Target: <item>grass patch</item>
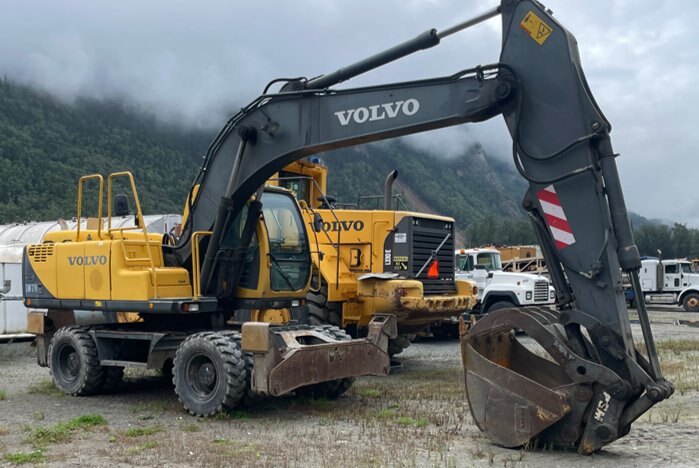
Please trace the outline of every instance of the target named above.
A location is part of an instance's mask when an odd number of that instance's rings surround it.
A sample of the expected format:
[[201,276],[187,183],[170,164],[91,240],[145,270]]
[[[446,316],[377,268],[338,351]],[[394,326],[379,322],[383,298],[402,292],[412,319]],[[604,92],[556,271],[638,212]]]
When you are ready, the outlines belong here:
[[381,398],[383,393],[382,391],[376,388],[358,388],[356,391],[357,396],[364,398]]
[[401,416],[396,419],[396,423],[400,425],[409,426],[415,426],[421,428],[427,426],[428,422],[426,418],[419,418],[415,419],[411,417],[407,416]]
[[690,352],[699,351],[699,340],[693,340],[687,339],[685,340],[669,340],[657,342],[656,345],[657,350],[659,353],[666,352],[677,354],[684,352]]
[[27,393],[32,394],[40,394],[50,396],[62,397],[66,395],[62,391],[57,388],[52,380],[44,380],[37,383],[30,385],[27,390]]
[[66,423],[66,427],[70,430],[84,429],[90,427],[95,426],[106,425],[107,423],[106,419],[102,416],[98,414],[87,414],[74,419]]
[[29,463],[33,464],[42,463],[46,460],[45,456],[41,450],[35,450],[35,451],[24,453],[26,452],[9,453],[5,454],[3,458],[6,462],[16,465],[28,464]]
[[328,399],[323,397],[317,398],[306,397],[302,397],[297,400],[298,404],[302,406],[307,409],[312,409],[322,411],[326,411],[334,409],[336,406],[336,401]]
[[124,432],[125,436],[134,438],[139,437],[151,435],[161,432],[164,429],[160,426],[150,426],[148,427],[136,427],[128,429]]
[[128,449],[128,454],[133,455],[141,452],[147,450],[155,448],[159,445],[156,441],[149,441],[142,444],[137,445]]
[[397,413],[397,412],[395,407],[389,407],[380,410],[375,413],[375,416],[380,419],[388,419],[396,417]]
[[2,401],[6,400],[7,396],[6,391],[4,389],[0,389],[0,401]]
[[234,410],[232,411],[222,411],[215,414],[212,419],[221,421],[224,420],[248,420],[252,418],[249,412],[244,410]]
[[67,422],[57,424],[51,427],[45,427],[34,429],[29,437],[28,442],[35,447],[42,447],[48,444],[66,442],[71,440],[73,433],[79,430],[84,430],[93,427],[107,424],[105,418],[97,414],[88,414],[73,419]]
[[199,432],[201,429],[199,425],[195,423],[186,423],[181,426],[182,431],[187,432]]

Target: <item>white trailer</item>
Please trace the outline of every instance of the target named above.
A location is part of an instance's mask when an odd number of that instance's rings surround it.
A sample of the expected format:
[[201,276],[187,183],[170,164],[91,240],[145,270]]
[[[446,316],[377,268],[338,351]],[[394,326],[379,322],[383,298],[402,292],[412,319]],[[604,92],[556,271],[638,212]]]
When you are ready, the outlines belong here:
[[474,312],[484,314],[495,310],[512,307],[531,306],[550,306],[555,304],[555,291],[547,278],[541,275],[529,273],[518,273],[502,271],[501,255],[498,250],[487,248],[478,248],[474,249],[460,249],[455,251],[456,261],[456,278],[474,281],[478,287],[478,303]]

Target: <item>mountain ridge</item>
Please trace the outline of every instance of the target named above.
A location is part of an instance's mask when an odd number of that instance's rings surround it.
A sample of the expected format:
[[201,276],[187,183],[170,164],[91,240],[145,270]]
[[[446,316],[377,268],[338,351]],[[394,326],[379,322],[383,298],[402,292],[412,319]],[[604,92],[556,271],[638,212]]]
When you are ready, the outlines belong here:
[[[155,115],[144,112],[124,101],[99,101],[83,99],[67,104],[44,92],[5,80],[0,80],[0,178],[3,182],[0,192],[0,223],[75,217],[78,177],[87,174],[129,170],[134,173],[144,213],[179,213],[203,155],[216,132],[161,122]],[[469,236],[474,243],[477,231],[486,237],[493,234],[477,225],[501,224],[501,231],[511,231],[508,222],[515,219],[519,225],[526,223],[520,200],[528,186],[509,163],[489,156],[478,143],[466,148],[461,155],[439,156],[439,141],[435,139],[433,152],[418,149],[405,140],[396,139],[317,154],[329,168],[329,195],[337,195],[338,201],[354,203],[363,195],[382,195],[386,175],[395,168],[399,173],[393,192],[403,193],[411,210],[454,217],[457,223],[457,242],[465,244]],[[632,222],[635,227],[657,222],[632,213]]]

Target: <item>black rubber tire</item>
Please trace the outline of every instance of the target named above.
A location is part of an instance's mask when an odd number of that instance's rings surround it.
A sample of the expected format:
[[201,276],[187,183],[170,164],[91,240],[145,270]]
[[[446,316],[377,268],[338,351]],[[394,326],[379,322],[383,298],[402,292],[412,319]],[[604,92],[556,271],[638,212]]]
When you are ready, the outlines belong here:
[[[245,391],[241,401],[241,405],[249,407],[265,399],[265,395],[253,391],[251,382],[253,367],[253,354],[248,352],[243,352],[243,356],[245,365]],[[238,347],[238,348],[242,350],[242,335],[237,331],[222,331],[221,334],[230,340],[234,341]]]
[[[330,325],[341,326],[342,322],[342,304],[338,302],[329,302],[327,299],[328,295],[327,288],[327,283],[324,283],[319,292],[309,292],[306,297],[308,310],[307,315],[308,323],[315,326]],[[318,284],[316,282],[311,284]]]
[[201,332],[189,336],[177,349],[173,363],[173,381],[178,398],[188,412],[197,416],[210,416],[218,412],[235,408],[241,401],[245,393],[247,378],[243,353],[236,342],[216,332]]
[[[329,302],[327,299],[327,283],[324,283],[319,292],[309,292],[307,295],[307,321],[310,325],[319,326],[330,325],[340,327],[342,323],[342,304],[339,302]],[[401,353],[404,349],[408,347],[415,338],[415,335],[401,335],[394,339],[389,339],[388,352],[389,356],[393,356]],[[311,284],[317,284],[317,280],[315,277]]]
[[389,339],[388,346],[388,354],[392,357],[401,353],[407,348],[409,347],[412,342],[417,336],[413,334],[402,334],[393,339]]
[[118,366],[109,366],[104,368],[105,377],[102,389],[103,393],[115,393],[119,391],[123,382],[124,372],[124,367]]
[[173,359],[167,358],[160,369],[160,373],[163,378],[171,383],[173,382],[173,365],[174,367]]
[[[347,378],[323,382],[298,388],[295,392],[298,396],[313,398],[321,398],[336,399],[348,391],[355,382],[356,378]],[[336,326],[330,325],[322,325],[314,327],[324,334],[338,341],[349,341],[353,338],[345,331]]]
[[499,310],[509,308],[514,308],[516,307],[512,302],[505,300],[501,300],[503,301],[498,301],[492,304],[486,309],[485,314],[490,313]]
[[81,327],[65,327],[58,330],[51,339],[48,350],[49,364],[54,383],[58,389],[67,394],[74,396],[84,396],[97,393],[102,389],[105,379],[105,372],[99,361],[97,349],[94,341],[88,332],[89,328]]
[[688,312],[699,312],[699,294],[695,293],[689,293],[684,297],[683,302],[683,308]]

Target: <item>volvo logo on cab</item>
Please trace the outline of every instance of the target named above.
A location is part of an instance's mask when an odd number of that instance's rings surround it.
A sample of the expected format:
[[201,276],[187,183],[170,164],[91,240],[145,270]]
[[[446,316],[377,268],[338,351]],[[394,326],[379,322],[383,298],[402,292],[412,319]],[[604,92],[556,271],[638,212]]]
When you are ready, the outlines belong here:
[[103,265],[107,265],[107,257],[104,255],[100,255],[98,256],[79,256],[67,257],[70,266],[84,266]]
[[417,99],[411,98],[404,101],[398,101],[365,107],[361,107],[335,112],[336,115],[341,125],[345,126],[349,124],[351,120],[358,124],[362,124],[368,121],[374,121],[394,118],[400,113],[407,116],[411,116],[417,113],[420,107],[420,103]]

